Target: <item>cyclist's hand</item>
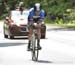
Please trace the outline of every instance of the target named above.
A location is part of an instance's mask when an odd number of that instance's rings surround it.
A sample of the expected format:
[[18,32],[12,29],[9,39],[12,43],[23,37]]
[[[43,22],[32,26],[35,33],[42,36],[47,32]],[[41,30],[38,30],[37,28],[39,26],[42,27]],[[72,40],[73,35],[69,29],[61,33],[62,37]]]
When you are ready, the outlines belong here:
[[45,24],[43,20],[42,24]]
[[37,26],[37,23],[34,23],[34,26]]

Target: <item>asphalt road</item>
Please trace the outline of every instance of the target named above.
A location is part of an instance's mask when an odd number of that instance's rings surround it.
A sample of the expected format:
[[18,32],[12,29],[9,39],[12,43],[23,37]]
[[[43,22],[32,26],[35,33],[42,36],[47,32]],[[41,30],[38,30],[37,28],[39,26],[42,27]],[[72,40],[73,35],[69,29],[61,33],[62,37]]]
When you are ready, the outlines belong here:
[[13,40],[9,39],[5,39],[3,36],[3,27],[2,29],[3,23],[0,23],[0,65],[75,65],[75,31],[73,30],[61,28],[56,27],[48,26],[47,27],[46,39],[41,39],[41,42],[42,50],[40,50],[39,55],[38,62],[33,62],[31,59],[31,52],[28,52],[27,49],[28,40],[26,39],[11,39]]

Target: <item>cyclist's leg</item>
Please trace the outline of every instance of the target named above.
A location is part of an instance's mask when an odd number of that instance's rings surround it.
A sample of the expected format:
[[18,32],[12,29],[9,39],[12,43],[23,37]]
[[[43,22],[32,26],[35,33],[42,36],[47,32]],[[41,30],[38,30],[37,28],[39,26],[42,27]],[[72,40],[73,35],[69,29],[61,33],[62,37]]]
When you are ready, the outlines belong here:
[[28,49],[26,50],[30,51],[30,46],[31,42],[32,30],[32,23],[30,21],[29,25],[28,29],[29,28],[28,40],[29,38],[28,45]]
[[41,23],[38,23],[37,26],[37,37],[38,39],[37,40],[38,48],[41,49],[40,43],[41,33]]

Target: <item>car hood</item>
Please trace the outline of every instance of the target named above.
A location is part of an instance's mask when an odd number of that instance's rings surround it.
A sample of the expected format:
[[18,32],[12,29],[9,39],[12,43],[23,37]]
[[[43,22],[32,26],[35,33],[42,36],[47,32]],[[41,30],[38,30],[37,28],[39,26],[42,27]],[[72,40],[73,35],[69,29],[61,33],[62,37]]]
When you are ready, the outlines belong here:
[[27,24],[28,23],[27,19],[20,19],[16,20],[13,20],[15,24]]

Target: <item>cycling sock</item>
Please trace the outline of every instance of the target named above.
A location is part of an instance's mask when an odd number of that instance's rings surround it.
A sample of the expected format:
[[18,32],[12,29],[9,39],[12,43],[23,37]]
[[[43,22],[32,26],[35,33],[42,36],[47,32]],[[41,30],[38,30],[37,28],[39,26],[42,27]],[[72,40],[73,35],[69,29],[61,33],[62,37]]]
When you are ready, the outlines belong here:
[[39,47],[40,45],[40,40],[37,40],[37,43]]
[[30,48],[30,44],[32,42],[29,40],[28,44],[28,48]]

